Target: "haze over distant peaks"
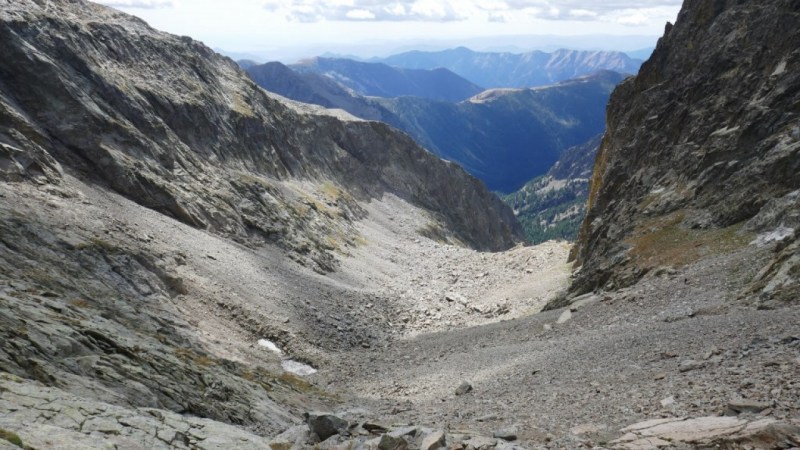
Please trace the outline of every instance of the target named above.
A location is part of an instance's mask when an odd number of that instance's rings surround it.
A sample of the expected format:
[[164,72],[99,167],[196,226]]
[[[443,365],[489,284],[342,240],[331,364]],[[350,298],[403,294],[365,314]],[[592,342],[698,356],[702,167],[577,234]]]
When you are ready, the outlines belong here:
[[423,69],[446,68],[474,83],[488,88],[497,87],[529,87],[545,85],[593,73],[599,70],[610,70],[627,74],[636,74],[643,61],[631,58],[625,53],[614,51],[587,51],[562,49],[551,53],[536,51],[521,53],[495,52],[477,52],[464,47],[435,52],[411,51],[372,61],[409,69]]

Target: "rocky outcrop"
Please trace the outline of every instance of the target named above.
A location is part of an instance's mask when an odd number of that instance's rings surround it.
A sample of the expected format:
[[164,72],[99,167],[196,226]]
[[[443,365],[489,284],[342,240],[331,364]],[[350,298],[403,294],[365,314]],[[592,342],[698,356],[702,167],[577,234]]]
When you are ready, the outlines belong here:
[[[612,96],[608,111],[608,127],[596,162],[589,199],[589,208],[574,255],[581,268],[572,287],[574,294],[629,285],[655,267],[686,264],[701,257],[746,245],[754,238],[753,233],[770,233],[793,225],[798,210],[796,201],[780,201],[800,189],[800,133],[797,105],[800,100],[800,33],[800,3],[784,0],[762,2],[702,0],[687,0],[674,26],[669,23],[652,57],[644,64],[638,76],[621,84]],[[790,298],[798,287],[787,274],[797,272],[796,246],[786,245],[764,272],[752,292],[769,297]]]
[[794,423],[778,421],[772,418],[762,418],[750,421],[731,417],[703,417],[694,419],[672,418],[651,420],[632,425],[621,430],[623,436],[611,442],[611,448],[622,450],[654,450],[662,448],[674,448],[677,444],[693,448],[716,448],[731,449],[740,448],[763,449],[790,448],[800,445],[800,426]]

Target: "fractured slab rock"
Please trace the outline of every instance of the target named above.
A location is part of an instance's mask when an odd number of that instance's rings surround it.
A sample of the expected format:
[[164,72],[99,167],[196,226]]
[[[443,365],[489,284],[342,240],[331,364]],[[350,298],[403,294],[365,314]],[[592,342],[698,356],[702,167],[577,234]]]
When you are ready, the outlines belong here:
[[625,434],[620,438],[611,442],[612,448],[622,450],[647,450],[669,447],[679,443],[703,448],[707,447],[738,448],[745,446],[756,449],[790,448],[800,445],[800,423],[782,422],[771,418],[749,421],[733,417],[702,417],[693,419],[677,418],[651,420],[632,425],[621,430]]

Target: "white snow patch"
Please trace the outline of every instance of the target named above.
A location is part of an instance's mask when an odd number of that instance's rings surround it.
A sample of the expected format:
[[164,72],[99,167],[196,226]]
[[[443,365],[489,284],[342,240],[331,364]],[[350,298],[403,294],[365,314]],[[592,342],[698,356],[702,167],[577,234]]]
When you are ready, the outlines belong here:
[[786,70],[787,64],[786,60],[782,60],[778,65],[774,71],[771,75],[772,76],[778,76],[783,74]]
[[764,233],[757,236],[750,244],[751,245],[763,246],[771,242],[780,241],[792,235],[794,229],[782,226],[770,232]]
[[317,373],[317,370],[309,365],[294,360],[288,359],[283,361],[282,361],[281,365],[284,370],[293,374],[301,376],[308,376]]
[[265,339],[261,339],[258,341],[258,345],[267,349],[275,353],[280,355],[284,353],[283,352],[276,344],[269,340]]

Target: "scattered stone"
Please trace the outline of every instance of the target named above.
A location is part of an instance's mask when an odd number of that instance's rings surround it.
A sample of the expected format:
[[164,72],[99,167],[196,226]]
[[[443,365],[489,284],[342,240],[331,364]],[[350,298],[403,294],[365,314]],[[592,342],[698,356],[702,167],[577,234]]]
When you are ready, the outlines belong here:
[[735,416],[744,413],[750,413],[757,414],[765,410],[770,407],[769,403],[743,399],[744,400],[736,400],[728,402],[725,414],[727,416]]
[[675,399],[674,396],[670,396],[666,398],[665,398],[660,401],[661,406],[664,407],[670,406],[674,404],[675,403]]
[[476,421],[479,422],[483,422],[494,421],[498,420],[498,417],[494,414],[490,414],[477,418]]
[[497,441],[495,438],[491,438],[480,436],[473,436],[468,440],[463,443],[466,444],[467,448],[471,447],[477,450],[489,449],[497,445]]
[[435,450],[446,447],[446,436],[444,432],[440,430],[429,433],[423,438],[422,443],[420,447],[421,450]]
[[382,435],[378,444],[378,450],[406,450],[408,447],[408,442],[402,437],[397,436],[393,436],[389,434]]
[[462,382],[458,387],[455,392],[455,395],[460,396],[464,395],[472,391],[473,389],[472,385],[467,382]]
[[504,429],[498,430],[493,433],[493,437],[499,439],[506,441],[512,442],[517,440],[517,430],[511,428]]
[[607,426],[605,425],[591,423],[587,423],[576,426],[570,429],[570,433],[577,436],[582,436],[580,435],[599,433],[607,430]]
[[365,422],[362,426],[362,428],[370,433],[377,434],[381,434],[386,433],[390,430],[388,428],[381,425],[367,422]]
[[678,368],[679,372],[683,373],[702,368],[705,363],[692,360],[686,360],[681,362]]
[[559,317],[556,322],[558,324],[562,324],[568,321],[572,318],[572,313],[569,309],[565,309]]
[[654,380],[658,381],[662,380],[666,378],[667,374],[663,372],[661,372],[654,375]]
[[310,412],[307,416],[307,423],[310,431],[317,435],[321,441],[325,441],[330,437],[336,434],[346,434],[349,427],[349,422],[331,413],[325,412]]

